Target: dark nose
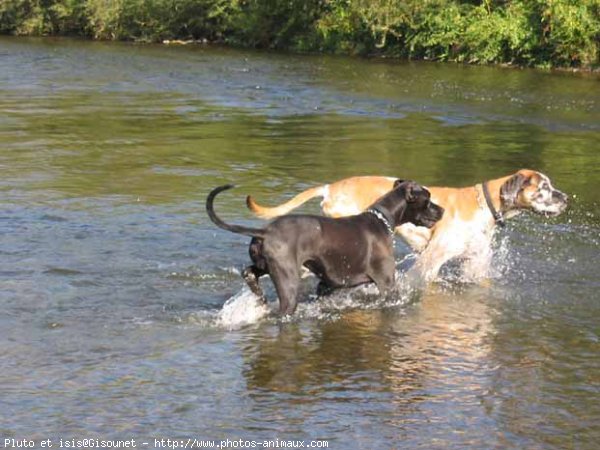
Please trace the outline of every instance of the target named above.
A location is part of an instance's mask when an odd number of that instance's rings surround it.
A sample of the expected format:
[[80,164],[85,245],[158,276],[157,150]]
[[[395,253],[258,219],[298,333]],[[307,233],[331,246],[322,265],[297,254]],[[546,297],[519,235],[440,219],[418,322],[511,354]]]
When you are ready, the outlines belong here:
[[555,190],[552,195],[553,199],[564,203],[568,203],[568,196],[564,193],[560,191]]

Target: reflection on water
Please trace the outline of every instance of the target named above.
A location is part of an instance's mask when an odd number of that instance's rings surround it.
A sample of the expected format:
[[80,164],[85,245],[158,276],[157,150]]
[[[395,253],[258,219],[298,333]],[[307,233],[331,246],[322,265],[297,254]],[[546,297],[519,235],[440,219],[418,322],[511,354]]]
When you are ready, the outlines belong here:
[[[597,77],[533,71],[256,53],[208,47],[178,48],[70,41],[2,38],[0,42],[0,282],[3,415],[0,431],[7,436],[35,439],[95,434],[99,437],[186,438],[202,432],[204,439],[249,438],[328,439],[339,448],[594,448],[600,439],[599,274],[600,241],[598,156],[600,100]],[[207,191],[226,181],[239,186],[219,200],[225,219],[238,223],[261,223],[246,211],[244,199],[249,192],[265,203],[276,203],[311,185],[359,174],[395,175],[433,185],[467,185],[513,172],[523,166],[547,172],[556,187],[573,195],[569,212],[553,220],[525,214],[515,219],[497,236],[494,280],[483,286],[458,283],[449,267],[447,281],[416,292],[405,287],[401,274],[397,298],[385,302],[368,288],[341,292],[327,299],[314,300],[314,279],[305,279],[297,317],[285,324],[253,303],[238,274],[247,261],[247,239],[216,229],[204,215]],[[400,242],[396,244],[399,261],[410,251]],[[273,287],[266,281],[267,294],[275,308]],[[318,212],[316,201],[302,210]],[[252,318],[241,327],[240,316]]]
[[[487,305],[484,292],[472,292],[468,303],[460,301],[465,310],[457,306],[454,294],[439,291],[424,294],[420,301],[403,311],[393,310],[349,311],[333,322],[293,324],[277,332],[265,329],[246,345],[243,351],[247,363],[244,373],[251,396],[261,403],[277,400],[278,408],[293,410],[313,403],[325,408],[332,417],[330,427],[341,427],[365,440],[372,429],[368,440],[383,443],[399,438],[410,448],[416,445],[457,444],[486,444],[494,433],[487,416],[481,414],[481,401],[489,392],[490,377],[495,371],[489,360],[494,334],[493,313]],[[426,435],[414,435],[414,426],[427,423],[432,427]],[[364,419],[343,427],[346,413]],[[301,428],[312,428],[314,417],[301,417]],[[474,427],[467,440],[459,430],[466,426]],[[377,418],[380,428],[369,423],[368,417]],[[352,434],[346,444],[357,437]]]

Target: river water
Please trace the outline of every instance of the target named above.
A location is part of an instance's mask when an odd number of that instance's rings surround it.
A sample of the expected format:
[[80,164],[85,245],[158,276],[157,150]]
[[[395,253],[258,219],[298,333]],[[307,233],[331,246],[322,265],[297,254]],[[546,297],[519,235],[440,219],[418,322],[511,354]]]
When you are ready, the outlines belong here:
[[[174,47],[45,39],[0,38],[0,438],[87,438],[147,440],[156,439],[327,439],[330,448],[596,448],[600,439],[600,85],[599,76],[457,65],[263,53],[208,47]],[[352,175],[373,174],[415,179],[425,184],[459,186],[509,174],[524,166],[540,170],[570,196],[570,210],[555,220],[523,213],[497,234],[493,280],[481,285],[463,283],[447,268],[443,280],[421,291],[399,290],[396,298],[384,302],[364,288],[314,301],[314,280],[306,279],[298,312],[287,324],[257,307],[239,275],[247,260],[247,238],[217,229],[207,218],[203,206],[209,189],[231,181],[239,187],[217,198],[216,210],[230,222],[260,225],[245,208],[244,196],[251,192],[262,203],[275,204],[308,187]],[[397,259],[411,258],[407,246],[396,242]],[[272,307],[276,305],[272,286],[265,280]],[[319,212],[315,200],[300,211]]]

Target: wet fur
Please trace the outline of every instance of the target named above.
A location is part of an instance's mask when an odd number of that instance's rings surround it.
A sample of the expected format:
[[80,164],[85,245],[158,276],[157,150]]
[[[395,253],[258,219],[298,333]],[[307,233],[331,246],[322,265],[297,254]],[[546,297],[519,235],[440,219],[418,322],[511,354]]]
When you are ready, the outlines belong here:
[[[253,236],[248,251],[253,264],[243,270],[243,276],[253,293],[264,299],[264,294],[258,282],[261,276],[270,274],[279,299],[279,310],[282,315],[291,314],[295,311],[302,267],[306,267],[320,279],[318,291],[322,293],[341,287],[349,287],[371,282],[375,282],[381,294],[386,295],[393,286],[395,274],[393,239],[383,220],[375,214],[368,212],[349,217],[333,218],[309,215],[289,215],[280,217],[261,229],[228,224],[221,220],[214,212],[213,203],[217,194],[232,187],[228,185],[216,188],[208,195],[206,206],[208,215],[217,226],[233,232]],[[393,189],[372,205],[394,227],[407,222],[426,227],[432,227],[443,215],[443,209],[430,202],[430,193],[416,183],[399,181],[392,185]]]

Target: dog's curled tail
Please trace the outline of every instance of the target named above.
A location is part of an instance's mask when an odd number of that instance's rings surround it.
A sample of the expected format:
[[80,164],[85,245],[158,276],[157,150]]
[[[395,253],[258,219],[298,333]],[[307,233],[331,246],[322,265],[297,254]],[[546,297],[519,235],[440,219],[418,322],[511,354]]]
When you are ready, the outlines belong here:
[[258,229],[236,225],[227,224],[214,213],[213,203],[216,195],[223,191],[228,190],[235,186],[231,184],[220,186],[212,190],[209,194],[206,201],[206,207],[207,213],[212,222],[216,224],[219,227],[232,232],[253,237],[264,237],[264,232],[262,229]]
[[246,203],[248,208],[257,216],[265,219],[269,219],[283,215],[298,207],[314,197],[322,197],[326,195],[328,185],[323,185],[308,189],[300,193],[286,203],[272,207],[267,207],[257,204],[251,196],[247,196]]

